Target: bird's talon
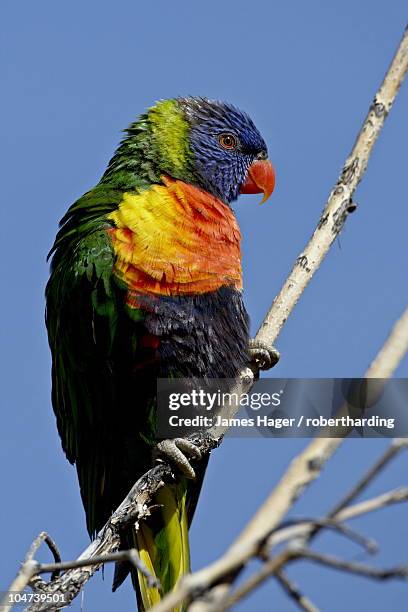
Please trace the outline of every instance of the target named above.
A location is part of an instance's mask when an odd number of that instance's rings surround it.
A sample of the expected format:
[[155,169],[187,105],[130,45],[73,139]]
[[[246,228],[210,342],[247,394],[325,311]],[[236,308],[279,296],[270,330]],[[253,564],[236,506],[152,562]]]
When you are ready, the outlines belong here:
[[164,457],[168,459],[183,475],[190,479],[195,479],[195,472],[190,463],[188,458],[199,460],[201,459],[201,452],[193,443],[186,439],[182,438],[176,438],[174,439],[167,439],[158,443],[154,451],[154,457],[156,461]]
[[267,370],[275,366],[278,362],[280,358],[280,354],[278,350],[263,343],[259,342],[255,340],[250,340],[249,345],[249,354],[251,362],[255,364],[258,369],[263,370]]

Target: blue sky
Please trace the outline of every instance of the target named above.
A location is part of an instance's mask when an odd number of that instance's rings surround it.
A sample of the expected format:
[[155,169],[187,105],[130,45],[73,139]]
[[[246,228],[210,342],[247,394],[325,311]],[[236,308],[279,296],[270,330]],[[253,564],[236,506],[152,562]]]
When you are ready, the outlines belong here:
[[[249,112],[264,136],[277,172],[277,188],[271,200],[260,208],[258,196],[242,196],[235,208],[243,233],[245,297],[254,332],[311,233],[400,38],[406,21],[405,1],[363,3],[350,0],[246,3],[240,0],[207,3],[107,1],[70,2],[2,0],[0,11],[3,75],[1,161],[3,171],[1,344],[2,418],[0,433],[0,479],[4,499],[0,512],[0,589],[7,587],[33,537],[44,528],[56,539],[65,559],[75,558],[88,542],[75,474],[61,450],[50,403],[50,360],[43,320],[44,288],[48,272],[45,257],[65,208],[98,180],[119,139],[121,130],[156,99],[189,94],[226,99]],[[406,151],[408,88],[403,87],[371,159],[366,177],[354,197],[359,205],[287,323],[277,343],[283,357],[273,374],[280,377],[361,376],[407,302],[406,245]],[[228,440],[213,455],[191,534],[193,565],[196,569],[211,561],[228,546],[276,482],[291,458],[306,442],[301,440]],[[332,611],[406,609],[406,588],[402,583],[378,584],[303,564],[289,572],[320,609]],[[326,511],[386,446],[382,440],[349,440],[295,509],[297,514],[308,516]],[[399,506],[355,522],[354,526],[380,540],[382,565],[407,561],[406,543],[408,535],[406,508]],[[129,585],[110,595],[110,567],[91,581],[84,594],[84,610],[132,609],[133,595]],[[243,611],[275,609],[284,612],[295,608],[271,581],[238,608]],[[370,488],[371,495],[406,483],[407,457],[402,455]],[[360,552],[331,535],[318,539],[317,547],[352,558]],[[406,358],[396,374],[407,377],[408,365]]]

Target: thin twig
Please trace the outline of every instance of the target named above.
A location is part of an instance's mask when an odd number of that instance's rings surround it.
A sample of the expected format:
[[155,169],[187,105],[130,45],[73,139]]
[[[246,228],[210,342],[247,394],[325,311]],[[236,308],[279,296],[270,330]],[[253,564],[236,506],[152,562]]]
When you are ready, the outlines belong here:
[[275,572],[275,577],[278,583],[279,583],[286,593],[294,602],[299,608],[305,612],[319,612],[319,610],[299,589],[296,584],[291,581],[288,577],[281,572]]
[[108,554],[102,555],[97,555],[91,558],[85,559],[79,559],[71,561],[48,564],[39,564],[37,574],[59,571],[65,571],[71,569],[75,569],[95,565],[102,565],[106,563],[122,561],[127,561],[131,563],[135,569],[136,569],[146,577],[150,587],[160,588],[160,583],[158,579],[151,574],[140,558],[136,549],[131,549],[127,550],[123,550]]
[[346,561],[337,557],[319,553],[306,549],[300,550],[299,558],[306,559],[324,566],[329,566],[334,568],[340,570],[363,576],[377,580],[382,580],[397,579],[408,580],[408,565],[402,565],[383,569],[356,562]]
[[53,556],[55,562],[57,563],[61,561],[61,556],[57,546],[55,542],[47,532],[42,531],[33,542],[27,554],[25,561],[33,559],[37,551],[43,542],[47,545]]
[[[259,572],[253,575],[235,590],[225,598],[218,602],[211,601],[211,608],[205,608],[214,612],[228,609],[240,601],[266,580],[266,579],[280,571],[282,567],[293,561],[304,559],[329,567],[355,574],[378,580],[400,579],[404,580],[408,580],[408,566],[404,565],[383,569],[355,562],[349,562],[334,556],[317,553],[308,549],[299,549],[293,550],[291,555],[284,557],[285,553],[288,549],[264,563]],[[282,558],[285,560],[282,564]]]
[[[356,512],[363,513],[393,503],[404,501],[408,498],[408,489],[397,490],[390,493],[362,503],[356,506],[350,506],[350,503],[363,492],[366,488],[391,461],[398,455],[400,451],[408,447],[408,439],[394,439],[390,446],[351,489],[332,509],[326,517],[343,521],[354,517]],[[291,539],[297,545],[306,548],[321,530],[323,526],[317,524],[308,528]],[[284,571],[282,571],[280,576],[287,579]],[[270,538],[268,543],[270,547],[272,543]]]
[[362,515],[385,507],[389,505],[408,501],[408,487],[401,487],[367,500],[360,503],[345,508],[336,514],[336,518],[341,521],[348,520]]
[[301,518],[299,519],[291,519],[281,524],[281,526],[272,534],[266,539],[266,545],[263,550],[267,549],[268,551],[270,540],[275,536],[279,536],[280,531],[285,531],[289,528],[296,526],[300,526],[311,531],[316,528],[333,530],[361,546],[370,554],[375,554],[378,550],[378,546],[376,542],[351,529],[335,518],[325,517],[326,518],[314,519]]
[[[404,502],[408,500],[408,487],[401,487],[355,505],[346,507],[337,513],[335,517],[337,521],[345,521],[382,508],[392,504]],[[288,540],[298,540],[302,536],[307,536],[313,528],[313,524],[301,524],[283,528],[278,530],[271,535],[265,548],[276,545]],[[266,566],[258,573],[246,582],[242,594],[239,588],[233,592],[225,608],[229,607],[252,590],[259,586],[262,582],[271,576],[271,569],[273,565],[267,561]],[[289,580],[283,569],[279,571],[280,577],[284,579]]]
[[[8,602],[10,593],[19,593],[28,585],[32,583],[32,580],[42,573],[54,573],[68,570],[96,566],[111,562],[126,561],[132,564],[134,568],[143,574],[146,578],[150,587],[160,588],[160,583],[158,579],[152,575],[141,560],[136,549],[123,550],[113,553],[105,555],[96,555],[91,558],[86,558],[65,562],[60,561],[60,557],[57,549],[54,543],[46,533],[42,532],[36,539],[31,546],[20,571],[16,579],[7,592],[1,605],[5,607],[5,610],[9,610],[12,606]],[[54,563],[39,563],[32,558],[43,541],[47,542],[50,548],[53,552],[54,558],[58,560]],[[68,603],[65,596],[60,598],[61,607],[65,607]],[[43,595],[48,584],[41,581],[41,592]],[[55,610],[57,607],[54,601],[52,603]]]
[[39,563],[34,560],[34,557],[43,542],[46,544],[51,552],[55,561],[57,562],[61,561],[60,554],[56,545],[52,538],[44,531],[41,531],[32,543],[27,553],[21,568],[15,579],[13,581],[0,604],[0,608],[2,608],[3,612],[7,612],[12,608],[12,604],[10,604],[8,595],[11,591],[13,594],[20,593],[28,586],[31,580],[38,572]]
[[[408,487],[401,487],[362,502],[345,508],[336,515],[336,520],[343,522],[383,508],[387,506],[408,501]],[[309,523],[304,524],[300,524],[282,528],[275,531],[268,539],[266,547],[269,549],[289,540],[298,539],[302,537],[307,537],[314,526]]]
[[333,518],[335,517],[366,489],[366,488],[391,461],[403,450],[408,448],[408,439],[395,439],[387,449],[381,456],[363,476],[345,496],[336,504],[328,514],[328,517]]
[[[403,450],[408,448],[408,439],[395,439],[387,449],[363,476],[352,488],[332,509],[327,516],[330,518],[338,518],[338,515],[357,497],[363,492],[366,488],[391,461]],[[315,537],[320,530],[320,526],[316,525],[312,531],[308,534],[307,539],[309,540]],[[306,540],[304,540],[302,545],[306,546]]]

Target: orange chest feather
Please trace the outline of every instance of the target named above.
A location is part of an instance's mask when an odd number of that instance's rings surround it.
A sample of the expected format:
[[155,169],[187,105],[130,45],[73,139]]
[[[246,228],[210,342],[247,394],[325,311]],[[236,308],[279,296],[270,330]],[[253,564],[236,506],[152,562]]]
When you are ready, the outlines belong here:
[[109,215],[115,226],[110,232],[116,257],[115,272],[131,292],[155,295],[181,295],[203,293],[216,290],[224,285],[232,285],[238,289],[242,287],[240,242],[241,236],[234,214],[228,206],[208,193],[180,181],[164,177],[164,185],[156,185],[140,193],[125,193],[118,209]]

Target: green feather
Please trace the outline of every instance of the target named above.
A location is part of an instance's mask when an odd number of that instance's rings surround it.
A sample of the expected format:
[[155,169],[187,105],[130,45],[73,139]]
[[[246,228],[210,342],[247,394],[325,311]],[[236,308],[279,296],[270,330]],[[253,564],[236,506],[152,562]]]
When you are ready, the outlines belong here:
[[98,490],[104,478],[104,468],[95,460],[97,437],[101,435],[100,414],[113,398],[114,388],[110,370],[110,356],[116,333],[118,318],[118,293],[112,274],[114,255],[104,214],[117,206],[122,192],[98,186],[77,201],[69,210],[65,216],[53,247],[52,273],[46,289],[47,308],[46,320],[53,361],[52,376],[53,380],[52,393],[53,405],[63,446],[69,460],[76,463],[90,532],[96,529],[96,510]]
[[[161,590],[149,587],[146,578],[138,571],[137,577],[141,600],[144,608],[148,608],[159,602],[162,596],[173,589],[184,574],[190,571],[190,559],[188,537],[188,522],[186,504],[186,500],[188,488],[184,478],[178,484],[161,488],[155,497],[155,501],[159,506],[153,518],[155,524],[162,526],[153,530],[145,521],[140,523],[135,533],[136,543],[141,558],[152,574],[160,580]],[[133,576],[134,583],[137,576]],[[177,610],[183,610],[180,606]]]
[[178,104],[175,100],[163,100],[149,110],[148,116],[152,126],[152,132],[154,137],[156,149],[161,160],[161,164],[171,176],[177,177],[183,172],[190,161],[191,155],[188,136],[189,134],[189,127]]

